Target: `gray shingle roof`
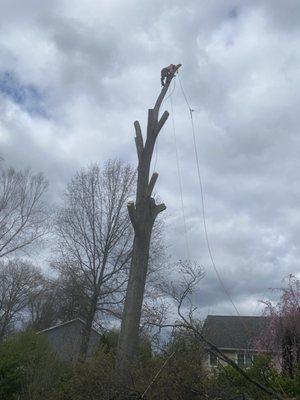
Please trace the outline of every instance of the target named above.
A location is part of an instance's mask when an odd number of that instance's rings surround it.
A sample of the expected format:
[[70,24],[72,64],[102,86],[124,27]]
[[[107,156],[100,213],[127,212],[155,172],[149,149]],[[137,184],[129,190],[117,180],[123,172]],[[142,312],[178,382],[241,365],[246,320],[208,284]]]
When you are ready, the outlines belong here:
[[204,336],[215,345],[220,348],[235,349],[253,349],[255,340],[263,331],[266,325],[266,317],[250,316],[230,316],[208,315],[204,323],[203,332]]

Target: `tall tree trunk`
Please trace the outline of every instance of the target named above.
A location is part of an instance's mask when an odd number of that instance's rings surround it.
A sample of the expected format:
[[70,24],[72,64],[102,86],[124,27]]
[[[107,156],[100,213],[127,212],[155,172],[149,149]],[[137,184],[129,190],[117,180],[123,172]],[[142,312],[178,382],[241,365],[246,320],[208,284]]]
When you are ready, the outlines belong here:
[[6,333],[9,324],[9,320],[10,320],[8,312],[5,312],[4,319],[2,315],[2,321],[0,321],[0,341],[1,343],[4,339],[7,332]]
[[135,205],[132,201],[128,203],[128,212],[135,232],[132,258],[130,272],[125,301],[120,334],[118,350],[117,367],[118,376],[120,383],[125,390],[130,388],[131,382],[130,365],[136,353],[138,342],[140,320],[148,267],[150,242],[153,225],[158,214],[167,208],[164,204],[156,204],[154,198],[151,197],[158,175],[155,171],[149,181],[150,167],[153,151],[158,134],[169,116],[169,114],[166,110],[159,119],[159,113],[160,107],[174,75],[181,65],[180,64],[175,67],[174,73],[170,76],[158,97],[153,109],[148,109],[148,119],[146,140],[144,144],[141,128],[138,121],[134,122],[136,137],[135,137],[138,159],[138,173],[136,199]]
[[82,332],[81,341],[78,359],[79,361],[83,362],[86,360],[88,352],[91,334],[94,319],[97,308],[97,297],[95,296],[94,295],[91,301],[90,309]]

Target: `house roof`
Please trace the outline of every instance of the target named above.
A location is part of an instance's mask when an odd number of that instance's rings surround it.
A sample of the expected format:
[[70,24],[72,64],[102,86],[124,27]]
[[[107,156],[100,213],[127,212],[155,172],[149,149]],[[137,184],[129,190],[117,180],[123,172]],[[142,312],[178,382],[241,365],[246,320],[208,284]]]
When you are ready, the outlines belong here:
[[[76,324],[80,323],[80,325],[84,326],[85,323],[81,318],[77,318],[75,319],[58,324],[40,331],[37,333],[42,333],[50,331],[57,329],[58,329],[67,325]],[[96,330],[96,329],[92,327],[92,330],[99,335],[101,334]]]
[[228,349],[253,349],[255,340],[262,332],[266,325],[266,317],[250,316],[230,316],[208,315],[204,323],[202,332],[207,339],[219,348]]

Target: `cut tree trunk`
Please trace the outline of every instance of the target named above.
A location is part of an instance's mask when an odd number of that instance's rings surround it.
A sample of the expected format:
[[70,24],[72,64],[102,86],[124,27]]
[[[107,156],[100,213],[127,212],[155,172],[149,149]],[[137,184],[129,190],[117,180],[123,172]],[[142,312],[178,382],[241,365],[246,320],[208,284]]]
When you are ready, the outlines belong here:
[[148,267],[150,242],[153,225],[158,214],[167,208],[164,204],[156,204],[152,194],[158,175],[155,171],[150,180],[150,166],[154,148],[157,137],[168,117],[169,113],[166,110],[159,119],[159,113],[160,107],[175,74],[182,64],[175,66],[174,72],[169,78],[158,97],[153,109],[148,109],[148,117],[146,141],[144,142],[140,125],[138,121],[134,122],[135,131],[136,135],[135,139],[138,158],[138,173],[136,197],[136,202],[128,202],[128,211],[134,230],[134,236],[133,251],[128,285],[127,288],[121,327],[118,350],[117,367],[118,379],[123,389],[130,389],[131,385],[131,380],[130,367],[136,353],[138,344],[140,320]]

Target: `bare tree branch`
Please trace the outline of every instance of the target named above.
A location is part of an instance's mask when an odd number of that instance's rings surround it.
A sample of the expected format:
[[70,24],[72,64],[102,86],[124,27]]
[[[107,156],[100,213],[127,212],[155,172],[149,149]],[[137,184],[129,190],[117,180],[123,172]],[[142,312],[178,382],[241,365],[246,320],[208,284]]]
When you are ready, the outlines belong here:
[[47,188],[47,183],[41,174],[32,174],[29,170],[21,171],[16,171],[13,169],[2,169],[0,173],[0,258],[7,256],[18,251],[24,251],[44,236],[48,231],[48,221],[49,213],[44,198],[45,192]]
[[30,263],[18,260],[11,260],[5,263],[1,261],[0,266],[0,341],[4,339],[13,325],[16,317],[20,317],[20,314],[29,304],[30,299],[38,294],[41,289],[43,280],[40,271]]

